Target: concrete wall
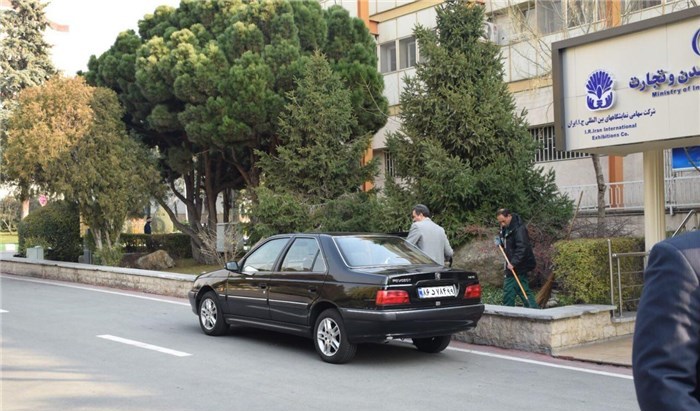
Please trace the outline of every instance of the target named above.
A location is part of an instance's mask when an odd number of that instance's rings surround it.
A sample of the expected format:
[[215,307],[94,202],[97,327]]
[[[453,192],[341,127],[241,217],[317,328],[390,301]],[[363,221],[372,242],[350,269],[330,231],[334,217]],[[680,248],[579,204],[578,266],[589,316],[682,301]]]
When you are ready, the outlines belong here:
[[32,277],[102,286],[121,289],[134,290],[148,293],[178,297],[187,298],[187,292],[191,289],[195,276],[191,275],[144,270],[51,261],[9,257],[0,260],[1,270],[4,273]]
[[597,342],[622,336],[632,334],[634,329],[634,318],[616,322],[611,315],[614,306],[602,305],[577,305],[538,310],[514,307],[487,305],[484,315],[475,329],[455,335],[455,339],[469,343],[550,354],[554,354],[558,351],[593,342]]

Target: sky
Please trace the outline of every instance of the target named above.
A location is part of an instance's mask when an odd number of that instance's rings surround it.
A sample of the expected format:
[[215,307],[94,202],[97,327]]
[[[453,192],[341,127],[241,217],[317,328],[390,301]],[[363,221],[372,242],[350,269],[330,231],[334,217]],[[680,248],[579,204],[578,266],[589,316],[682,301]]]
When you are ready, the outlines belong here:
[[45,33],[45,38],[52,46],[52,59],[57,69],[62,71],[66,76],[71,76],[80,70],[86,71],[88,62],[91,55],[99,56],[113,45],[119,33],[129,29],[137,30],[137,23],[147,14],[152,14],[159,5],[168,5],[174,7],[179,6],[179,0],[45,0],[48,4],[45,10],[48,19],[55,23],[69,26],[69,32],[59,32],[49,28]]

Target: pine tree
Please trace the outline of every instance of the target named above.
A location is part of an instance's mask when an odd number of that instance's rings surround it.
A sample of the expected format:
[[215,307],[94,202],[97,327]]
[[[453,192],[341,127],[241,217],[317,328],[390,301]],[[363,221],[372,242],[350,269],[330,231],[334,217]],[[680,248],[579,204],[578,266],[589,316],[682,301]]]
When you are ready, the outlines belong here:
[[26,88],[42,84],[56,72],[50,58],[50,44],[44,40],[43,33],[48,25],[44,10],[46,5],[37,0],[11,0],[11,9],[0,11],[0,74],[0,105],[6,106],[6,102],[14,99],[19,92]]
[[421,52],[422,62],[418,63],[415,76],[407,79],[401,98],[401,129],[387,139],[387,146],[395,162],[398,182],[389,182],[386,191],[390,199],[408,209],[414,203],[426,203],[458,244],[464,226],[470,223],[482,224],[490,223],[497,208],[507,206],[521,212],[527,219],[537,213],[550,213],[559,224],[571,213],[571,204],[557,193],[553,175],[534,168],[535,143],[529,134],[523,113],[516,115],[516,106],[503,80],[503,71],[498,46],[483,40],[483,8],[465,0],[450,0],[437,8],[437,30],[417,27],[415,33]]
[[376,175],[376,163],[361,164],[363,154],[371,141],[371,134],[356,135],[358,120],[352,109],[352,93],[344,84],[340,75],[333,72],[329,63],[323,55],[317,53],[308,61],[294,91],[289,93],[289,102],[280,116],[280,133],[284,138],[275,153],[255,152],[260,156],[259,165],[264,176],[263,185],[256,190],[259,200],[252,212],[255,221],[253,238],[283,232],[316,229],[335,231],[361,230],[369,228],[368,213],[363,211],[372,205],[373,194],[360,193],[361,184]]
[[[7,138],[5,134],[7,117],[13,103],[19,92],[27,88],[42,84],[56,73],[50,58],[50,45],[43,39],[43,33],[48,24],[44,11],[46,5],[37,0],[11,0],[11,9],[0,10],[0,145],[4,146]],[[23,203],[21,213],[22,219],[28,214],[30,189],[28,184],[20,182],[18,197]],[[0,182],[6,179],[4,173],[0,177]]]

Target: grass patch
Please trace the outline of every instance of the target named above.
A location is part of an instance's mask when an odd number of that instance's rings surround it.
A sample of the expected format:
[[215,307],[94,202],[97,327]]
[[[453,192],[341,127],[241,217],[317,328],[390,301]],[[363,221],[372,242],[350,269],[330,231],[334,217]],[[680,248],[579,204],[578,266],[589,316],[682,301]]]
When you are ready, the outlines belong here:
[[18,242],[18,235],[15,233],[11,233],[4,232],[0,233],[0,244],[17,244]]

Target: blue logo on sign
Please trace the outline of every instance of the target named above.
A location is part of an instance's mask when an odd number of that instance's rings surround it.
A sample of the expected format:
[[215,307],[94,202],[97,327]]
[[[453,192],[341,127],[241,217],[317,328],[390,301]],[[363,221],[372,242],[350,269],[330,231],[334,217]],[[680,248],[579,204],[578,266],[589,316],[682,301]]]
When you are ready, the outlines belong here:
[[693,36],[692,41],[692,48],[695,53],[696,54],[700,56],[700,29],[698,29]]
[[586,100],[588,109],[592,111],[598,111],[610,108],[614,103],[613,79],[607,71],[603,70],[597,70],[590,75],[586,84],[587,94]]

